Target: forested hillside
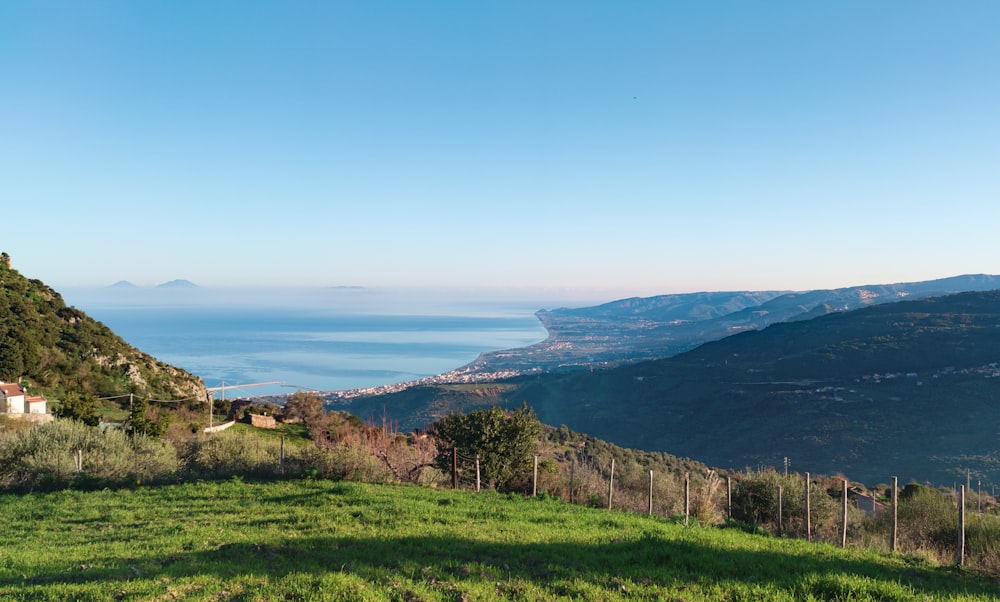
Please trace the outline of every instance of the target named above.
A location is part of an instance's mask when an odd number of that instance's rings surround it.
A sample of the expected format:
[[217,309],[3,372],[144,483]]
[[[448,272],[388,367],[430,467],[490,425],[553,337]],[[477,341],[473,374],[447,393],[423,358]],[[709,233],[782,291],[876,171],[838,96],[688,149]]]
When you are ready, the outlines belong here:
[[992,483],[1000,460],[1000,421],[996,409],[1000,396],[1000,292],[992,291],[892,303],[787,323],[730,337],[674,357],[610,370],[527,376],[495,384],[415,388],[392,396],[354,400],[349,410],[363,416],[386,413],[406,429],[454,409],[464,411],[493,404],[514,407],[526,401],[546,424],[561,424],[626,447],[661,451],[694,458],[718,467],[779,466],[787,456],[797,470],[829,473],[842,472],[864,481],[883,482],[892,475],[949,484],[968,475]]
[[161,362],[129,345],[103,324],[94,320],[81,311],[65,304],[60,294],[39,280],[27,278],[11,267],[10,257],[5,252],[0,258],[0,380],[7,382],[25,381],[34,394],[41,393],[57,399],[68,392],[104,397],[129,393],[163,399],[188,399],[198,404],[207,400],[207,393],[200,379],[184,371]]

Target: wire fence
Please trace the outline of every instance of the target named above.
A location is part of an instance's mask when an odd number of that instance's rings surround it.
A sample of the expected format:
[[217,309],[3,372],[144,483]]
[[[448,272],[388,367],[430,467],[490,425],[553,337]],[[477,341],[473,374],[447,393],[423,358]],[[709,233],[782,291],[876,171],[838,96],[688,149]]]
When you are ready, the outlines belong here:
[[[520,490],[528,495],[558,498],[568,503],[665,517],[684,524],[723,525],[774,536],[880,550],[889,553],[902,552],[927,556],[938,562],[966,564],[971,556],[976,566],[1000,573],[1000,521],[995,500],[962,484],[954,491],[911,485],[901,490],[896,476],[891,477],[891,485],[880,495],[873,495],[845,479],[764,471],[723,474],[710,470],[703,473],[638,470],[634,464],[575,457],[567,464],[536,455],[523,476]],[[474,491],[487,488],[492,476],[483,472],[483,458],[454,449],[450,479],[453,487]]]
[[[193,439],[178,450],[156,439],[115,432],[100,433],[70,420],[30,432],[38,436],[8,437],[1,448],[0,490],[52,489],[71,481],[77,486],[132,482],[173,482],[187,478],[218,478],[239,475],[267,478],[315,477],[383,482],[405,480],[416,483],[476,491],[501,489],[609,510],[642,513],[689,525],[722,525],[775,536],[926,556],[940,563],[970,564],[1000,576],[1000,512],[994,498],[965,484],[950,491],[911,484],[901,488],[896,478],[875,496],[845,479],[765,470],[725,473],[708,470],[684,470],[675,465],[644,465],[633,457],[592,457],[579,449],[562,453],[549,450],[515,463],[452,448],[450,467],[445,467],[433,446],[393,437],[363,445],[340,443],[327,447],[305,446],[286,449],[284,437],[266,441],[258,437],[216,436]],[[512,468],[513,478],[496,474],[498,467]]]

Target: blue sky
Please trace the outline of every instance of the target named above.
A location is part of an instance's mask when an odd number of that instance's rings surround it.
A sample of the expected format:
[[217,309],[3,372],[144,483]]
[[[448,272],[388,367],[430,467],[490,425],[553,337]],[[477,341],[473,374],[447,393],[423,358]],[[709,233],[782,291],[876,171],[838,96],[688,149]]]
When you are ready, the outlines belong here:
[[513,289],[601,289],[613,296],[711,290],[828,288],[1000,271],[996,233],[1000,215],[1000,2],[330,2],[180,1],[56,2],[11,0],[0,4],[0,200],[4,215],[0,245],[21,272],[55,286],[103,285],[124,279],[146,286],[182,277],[207,287],[333,285]]

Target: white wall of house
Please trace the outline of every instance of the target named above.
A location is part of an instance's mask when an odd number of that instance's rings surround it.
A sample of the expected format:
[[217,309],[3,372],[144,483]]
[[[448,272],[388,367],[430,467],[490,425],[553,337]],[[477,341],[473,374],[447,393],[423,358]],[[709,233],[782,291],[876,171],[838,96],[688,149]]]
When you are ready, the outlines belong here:
[[0,413],[14,415],[37,414],[47,414],[47,401],[44,396],[39,396],[27,397],[24,387],[18,384],[6,383],[0,383]]
[[18,395],[5,395],[4,398],[7,413],[25,413],[25,397],[22,393]]

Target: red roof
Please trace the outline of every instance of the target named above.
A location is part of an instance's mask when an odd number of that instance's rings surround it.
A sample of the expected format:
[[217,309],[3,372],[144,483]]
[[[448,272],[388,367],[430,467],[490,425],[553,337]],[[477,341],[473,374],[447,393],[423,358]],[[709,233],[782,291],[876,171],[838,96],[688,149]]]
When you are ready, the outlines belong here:
[[25,389],[19,384],[15,384],[8,383],[4,384],[0,384],[0,391],[2,391],[5,397],[16,396],[25,394]]

